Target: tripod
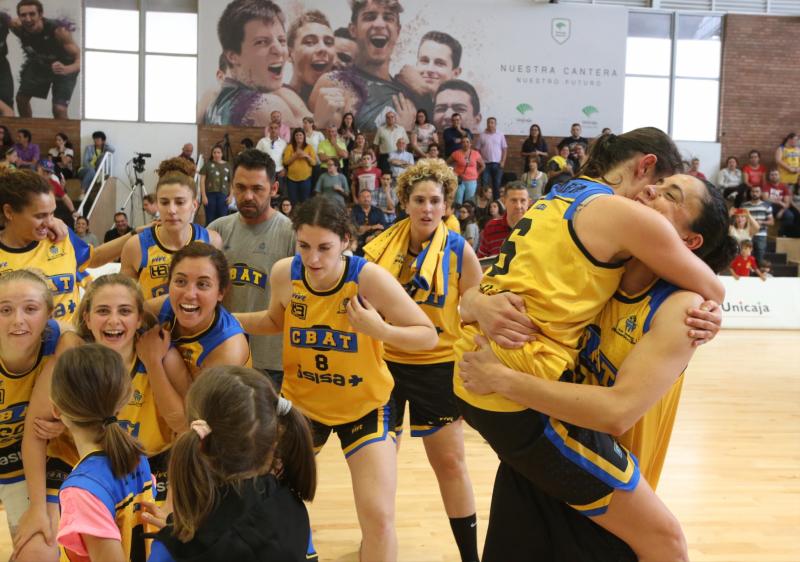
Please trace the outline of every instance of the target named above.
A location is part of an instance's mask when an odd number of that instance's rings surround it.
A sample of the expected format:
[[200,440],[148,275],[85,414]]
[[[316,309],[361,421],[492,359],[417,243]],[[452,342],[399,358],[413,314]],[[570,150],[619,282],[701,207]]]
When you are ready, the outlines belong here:
[[[143,200],[144,196],[148,194],[144,183],[139,174],[141,174],[135,165],[133,169],[134,175],[134,182],[129,187],[130,191],[127,197],[121,206],[119,211],[126,212],[126,210],[131,223],[132,224],[136,224],[134,218],[134,195],[138,193],[139,208],[141,208],[142,214],[142,225],[147,222],[144,209]],[[128,211],[128,207],[130,204],[130,210]]]

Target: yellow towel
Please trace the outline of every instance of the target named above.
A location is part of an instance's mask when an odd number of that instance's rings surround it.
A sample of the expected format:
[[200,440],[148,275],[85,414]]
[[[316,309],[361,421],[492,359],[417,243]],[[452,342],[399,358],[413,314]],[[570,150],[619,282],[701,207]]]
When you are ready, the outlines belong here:
[[[444,259],[448,238],[448,229],[442,221],[437,228],[430,240],[424,243],[421,251],[412,265],[414,276],[413,282],[418,289],[414,296],[416,301],[423,302],[432,294],[439,296],[447,296],[449,261]],[[410,219],[406,218],[396,223],[363,247],[365,259],[377,264],[391,273],[393,277],[399,278],[404,261],[407,254],[410,240]]]

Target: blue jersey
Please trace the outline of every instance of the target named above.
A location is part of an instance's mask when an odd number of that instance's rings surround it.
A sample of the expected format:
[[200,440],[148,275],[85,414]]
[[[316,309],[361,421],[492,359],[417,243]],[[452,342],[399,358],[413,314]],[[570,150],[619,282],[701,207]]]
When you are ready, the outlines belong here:
[[[156,297],[167,293],[169,273],[172,257],[176,250],[167,249],[158,238],[158,227],[152,226],[142,231],[138,236],[140,246],[141,258],[138,268],[139,283],[145,299]],[[210,238],[208,230],[201,226],[191,223],[192,234],[187,244],[196,241],[210,243]]]

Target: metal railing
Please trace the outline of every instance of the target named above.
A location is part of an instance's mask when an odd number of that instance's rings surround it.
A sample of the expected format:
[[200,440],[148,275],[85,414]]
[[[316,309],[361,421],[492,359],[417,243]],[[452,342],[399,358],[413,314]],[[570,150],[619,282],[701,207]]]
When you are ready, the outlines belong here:
[[[90,186],[84,194],[77,212],[78,215],[90,219],[93,212],[108,181],[112,174],[113,166],[113,153],[109,152],[104,152],[99,164],[98,164]],[[85,205],[91,201],[91,205],[88,212],[84,212]],[[100,180],[98,187],[98,179]]]

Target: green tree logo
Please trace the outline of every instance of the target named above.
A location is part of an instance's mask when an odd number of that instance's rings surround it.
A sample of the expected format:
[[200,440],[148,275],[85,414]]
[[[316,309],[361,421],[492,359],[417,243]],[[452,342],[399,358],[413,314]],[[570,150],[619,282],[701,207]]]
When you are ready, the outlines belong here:
[[533,111],[533,107],[527,103],[521,103],[516,106],[516,110],[522,115],[523,115],[528,112]]

